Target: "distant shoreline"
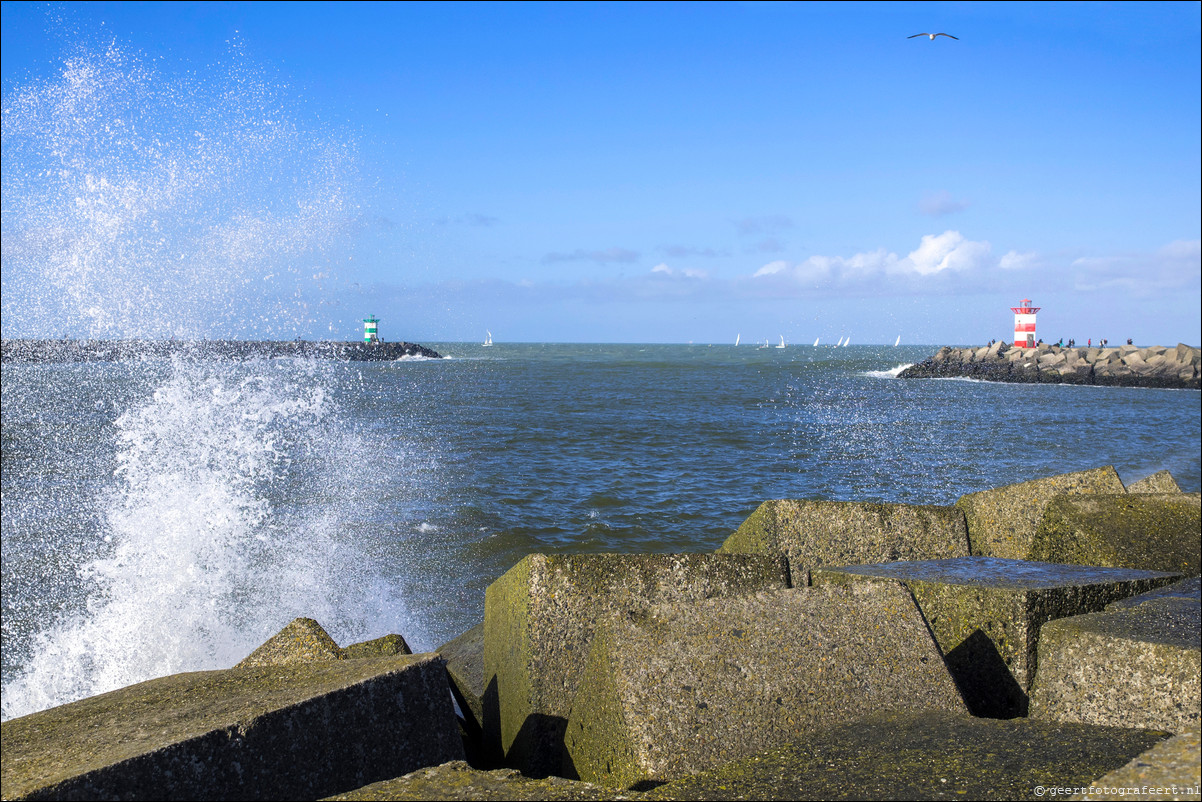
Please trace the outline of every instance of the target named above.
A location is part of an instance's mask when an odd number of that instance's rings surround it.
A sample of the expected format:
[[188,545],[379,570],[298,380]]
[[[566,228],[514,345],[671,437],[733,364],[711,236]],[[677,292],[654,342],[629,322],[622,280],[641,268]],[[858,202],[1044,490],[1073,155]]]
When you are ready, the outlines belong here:
[[218,359],[238,361],[259,358],[309,357],[347,361],[393,361],[403,358],[441,359],[443,355],[422,345],[405,342],[379,342],[375,343],[332,341],[145,340],[83,340],[5,339],[0,344],[0,362],[34,364],[61,363],[106,362],[153,357],[182,356],[201,359]]

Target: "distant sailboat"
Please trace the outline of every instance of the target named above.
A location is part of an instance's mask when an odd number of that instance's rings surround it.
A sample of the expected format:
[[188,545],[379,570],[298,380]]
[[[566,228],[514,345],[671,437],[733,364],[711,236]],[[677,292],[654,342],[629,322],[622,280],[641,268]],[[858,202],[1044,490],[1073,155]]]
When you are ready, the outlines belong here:
[[843,347],[845,347],[849,344],[850,340],[850,336],[848,336],[845,342],[842,343]]
[[899,346],[901,337],[899,335],[896,340],[894,346],[895,347]]
[[786,346],[785,339],[782,334],[780,337],[780,343],[775,347],[779,349],[784,349]]
[[819,342],[819,338],[816,338],[814,343],[813,346],[816,347],[818,346]]
[[735,344],[736,348],[738,346],[740,342],[741,334],[737,334]]
[[834,347],[839,347],[843,345],[843,339],[841,336]]
[[487,335],[485,340],[482,344],[483,346],[488,347],[493,345],[493,341],[492,337],[491,332],[486,330]]

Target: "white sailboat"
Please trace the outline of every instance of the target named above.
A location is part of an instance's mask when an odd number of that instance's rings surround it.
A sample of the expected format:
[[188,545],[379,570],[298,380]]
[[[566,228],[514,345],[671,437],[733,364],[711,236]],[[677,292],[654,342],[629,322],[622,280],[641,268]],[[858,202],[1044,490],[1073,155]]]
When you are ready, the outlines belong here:
[[786,347],[785,338],[780,334],[780,343],[775,347],[779,349],[783,349]]
[[895,342],[894,347],[895,347],[899,346],[901,338],[899,334]]
[[850,336],[848,336],[841,346],[845,347],[849,344],[850,340]]
[[483,346],[488,347],[493,345],[493,341],[491,331],[486,330],[486,340],[482,344]]
[[738,346],[740,342],[741,334],[737,334],[735,344],[736,348]]
[[814,347],[817,347],[819,343],[819,339],[821,338],[816,338],[814,343]]

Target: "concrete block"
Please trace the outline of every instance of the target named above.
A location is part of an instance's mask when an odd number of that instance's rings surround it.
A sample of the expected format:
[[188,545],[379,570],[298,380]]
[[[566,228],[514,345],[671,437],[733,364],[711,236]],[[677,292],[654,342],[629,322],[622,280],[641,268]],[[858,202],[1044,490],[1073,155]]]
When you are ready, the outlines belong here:
[[552,776],[541,779],[527,778],[515,769],[477,770],[464,761],[452,761],[439,766],[425,768],[394,779],[378,782],[350,792],[329,797],[327,802],[379,802],[405,800],[423,801],[460,800],[507,802],[588,802],[606,800],[641,800],[645,798],[641,792],[619,792],[612,788]]
[[1128,569],[1099,568],[977,557],[946,560],[907,562],[819,570],[814,573],[815,584],[900,581],[911,591],[943,654],[970,711],[979,716],[1005,718],[1027,714],[1028,693],[1035,674],[1040,630],[1050,620],[1103,609],[1108,603],[1172,583],[1180,575]]
[[719,549],[720,553],[783,554],[788,561],[792,586],[809,585],[809,573],[813,568],[908,560],[940,559],[970,555],[964,514],[954,507],[887,503],[789,500],[765,501]]
[[344,659],[358,659],[370,657],[377,657],[412,654],[412,650],[402,636],[395,634],[390,634],[385,636],[368,641],[352,644],[342,648],[341,652]]
[[[484,624],[480,623],[436,650],[447,662],[447,670],[452,693],[463,717],[463,726],[468,743],[483,751],[484,714],[483,710],[485,685],[483,660],[484,644]],[[498,755],[478,754],[468,754],[469,759],[491,764],[499,759]]]
[[1196,493],[1124,493],[1112,495],[1064,496],[1054,499],[1048,504],[1032,541],[1030,559],[1062,563],[1112,567],[1123,567],[1175,572],[1194,577],[1202,573],[1202,496]]
[[442,660],[434,654],[264,665],[169,676],[4,722],[0,727],[3,796],[7,799],[310,799],[349,790],[411,770],[463,758]]
[[1056,497],[1063,495],[1124,493],[1125,489],[1113,467],[1108,466],[1090,470],[1038,479],[968,494],[961,497],[955,505],[966,516],[971,555],[1011,559],[1031,559],[1031,543],[1046,506]]
[[563,734],[598,619],[606,613],[636,611],[667,601],[694,602],[709,598],[737,596],[788,586],[784,558],[749,554],[633,555],[604,554],[565,556],[531,554],[486,589],[484,631],[484,718],[487,749],[504,756],[507,765],[535,777],[558,772],[562,764]]
[[239,668],[246,667],[289,664],[294,663],[346,659],[340,648],[315,619],[301,617],[295,619],[237,664]]
[[1202,798],[1202,737],[1198,726],[1192,726],[1184,732],[1158,744],[1130,761],[1127,765],[1104,776],[1091,783],[1088,792],[1072,797],[1078,800],[1128,800],[1134,798],[1144,800],[1196,800]]
[[877,713],[855,722],[823,730],[806,740],[793,743],[655,788],[646,794],[648,800],[948,800],[1030,800],[1054,798],[1047,788],[1086,786],[1090,780],[1116,768],[1163,739],[1165,733],[1083,725],[1064,725],[1020,719],[1005,721],[962,717],[939,713]]
[[611,617],[597,634],[567,723],[565,775],[620,788],[681,777],[808,736],[816,728],[858,718],[867,710],[935,710],[968,713],[911,596],[897,583],[845,587],[795,588],[743,597],[655,606],[642,615]]
[[1127,487],[1127,493],[1149,493],[1158,494],[1183,492],[1169,471],[1163,470],[1138,480]]
[[1202,577],[1193,577],[1184,579],[1151,591],[1110,603],[1105,609],[1116,609],[1135,606],[1146,602],[1164,598],[1176,598],[1191,599],[1196,603],[1202,603]]
[[1167,596],[1045,624],[1039,645],[1039,667],[1032,693],[1031,716],[1051,720],[1161,729],[1179,733],[1202,720],[1200,625],[1202,609],[1195,599]]

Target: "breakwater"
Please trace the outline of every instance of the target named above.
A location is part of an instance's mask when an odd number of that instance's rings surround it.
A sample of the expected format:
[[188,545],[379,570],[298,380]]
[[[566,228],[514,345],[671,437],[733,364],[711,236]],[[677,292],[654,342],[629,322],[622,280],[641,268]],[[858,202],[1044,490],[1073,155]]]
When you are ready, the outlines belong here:
[[405,358],[442,358],[437,352],[418,344],[406,342],[379,342],[375,343],[331,341],[145,340],[83,340],[7,339],[0,343],[0,358],[3,362],[26,363],[69,363],[124,360],[151,357],[181,356],[200,359],[244,360],[262,358],[307,357],[348,361],[392,361]]
[[712,554],[530,554],[488,587],[482,622],[431,653],[413,655],[399,634],[340,648],[313,619],[296,619],[233,668],[169,676],[4,722],[1,753],[4,799],[106,798],[569,799],[1037,799],[1055,789],[1179,788],[1150,798],[1198,798],[1200,495],[1182,492],[1166,471],[1125,486],[1111,466],[965,494],[953,506],[802,500],[767,500]]
[[1058,345],[1040,344],[1034,347],[1016,347],[1000,341],[987,346],[957,348],[945,346],[933,356],[902,371],[898,378],[973,378],[997,382],[1042,383],[1195,389],[1200,389],[1200,349],[1189,345],[1141,347],[1130,345],[1115,347],[1063,347]]

